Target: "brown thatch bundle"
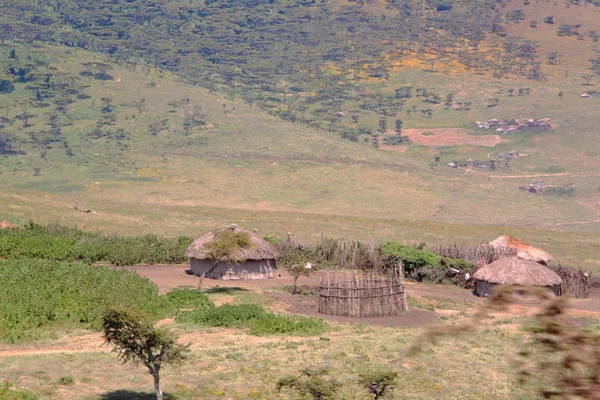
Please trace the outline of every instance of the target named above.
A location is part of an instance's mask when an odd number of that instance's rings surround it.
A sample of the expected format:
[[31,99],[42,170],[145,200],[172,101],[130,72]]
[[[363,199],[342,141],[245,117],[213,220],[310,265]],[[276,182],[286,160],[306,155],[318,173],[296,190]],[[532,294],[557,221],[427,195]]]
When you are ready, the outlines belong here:
[[239,228],[234,224],[224,228],[209,232],[195,239],[188,248],[186,254],[187,257],[201,260],[208,259],[212,259],[212,252],[209,244],[218,239],[220,233],[228,230],[236,234],[243,234],[247,235],[250,241],[250,245],[245,247],[237,247],[233,253],[221,260],[223,261],[240,262],[252,260],[264,260],[277,259],[279,254],[276,248],[264,239],[249,231]]
[[475,272],[473,279],[501,285],[543,286],[542,287],[561,285],[562,281],[561,277],[550,269],[536,262],[519,257],[507,257],[494,262],[481,268]]
[[540,249],[518,240],[509,236],[502,236],[488,243],[488,244],[502,256],[517,256],[524,259],[546,264],[553,259],[548,253]]

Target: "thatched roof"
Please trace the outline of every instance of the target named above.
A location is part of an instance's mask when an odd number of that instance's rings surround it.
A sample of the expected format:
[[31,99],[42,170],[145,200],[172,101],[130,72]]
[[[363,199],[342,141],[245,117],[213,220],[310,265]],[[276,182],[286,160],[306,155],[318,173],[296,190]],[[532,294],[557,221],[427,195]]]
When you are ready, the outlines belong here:
[[518,257],[507,257],[499,260],[485,266],[476,271],[473,277],[474,279],[502,285],[542,286],[552,286],[562,284],[562,279],[555,272],[544,266],[536,262]]
[[247,233],[251,242],[251,246],[246,248],[238,248],[236,252],[230,257],[230,261],[260,260],[275,259],[279,256],[277,249],[262,238],[251,232],[237,227],[233,224],[222,229],[209,232],[195,239],[187,249],[186,256],[190,258],[201,259],[210,259],[209,252],[207,245],[213,241],[217,233],[226,229],[231,230],[235,233]]
[[544,251],[509,236],[502,236],[488,243],[488,245],[495,249],[501,256],[517,256],[527,260],[538,262],[547,263],[554,258]]

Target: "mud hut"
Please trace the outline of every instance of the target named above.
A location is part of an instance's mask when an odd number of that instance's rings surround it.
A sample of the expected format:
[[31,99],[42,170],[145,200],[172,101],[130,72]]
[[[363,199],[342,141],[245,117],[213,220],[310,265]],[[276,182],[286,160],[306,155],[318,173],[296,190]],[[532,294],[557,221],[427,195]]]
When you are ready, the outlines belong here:
[[488,243],[488,246],[493,248],[496,253],[501,257],[517,256],[524,259],[547,265],[547,263],[553,259],[550,255],[543,250],[535,247],[506,235],[498,238]]
[[560,286],[563,280],[555,272],[544,266],[536,262],[519,257],[508,257],[499,260],[485,266],[476,271],[473,277],[476,283],[475,293],[481,297],[486,297],[494,293],[494,288],[496,285],[529,286],[548,287],[556,296],[560,295]]
[[[233,224],[222,229],[209,232],[195,239],[187,249],[186,256],[190,258],[191,271],[195,275],[212,279],[235,280],[267,279],[275,276],[276,266],[276,260],[279,255],[275,247],[254,233],[242,229]],[[223,232],[228,233],[230,237],[242,234],[248,243],[244,246],[234,246],[230,254],[225,254],[215,259],[215,253],[211,244],[223,236]]]

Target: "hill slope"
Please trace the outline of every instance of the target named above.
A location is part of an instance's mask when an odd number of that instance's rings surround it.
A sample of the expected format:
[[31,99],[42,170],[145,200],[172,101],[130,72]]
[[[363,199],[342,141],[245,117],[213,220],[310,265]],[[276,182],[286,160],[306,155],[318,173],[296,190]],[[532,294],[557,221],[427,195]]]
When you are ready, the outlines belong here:
[[[17,8],[17,2],[4,3],[0,59],[4,94],[0,94],[1,211],[49,222],[55,220],[122,232],[194,233],[234,220],[274,233],[293,231],[307,237],[321,233],[372,240],[395,238],[433,242],[480,241],[508,232],[540,245],[552,246],[558,258],[591,264],[600,225],[600,203],[597,189],[600,143],[596,140],[597,104],[594,76],[590,69],[596,39],[588,31],[600,30],[599,8],[591,4],[563,6],[540,2],[521,7],[520,3],[453,2],[451,11],[438,4],[420,2],[310,5],[278,2],[279,17],[266,13],[268,5],[220,1],[193,5],[175,2],[149,4],[75,1],[51,8]],[[530,119],[550,119],[550,129],[522,129],[503,134],[474,124],[496,118],[516,127]],[[253,37],[260,32],[262,46],[270,46],[269,35],[280,34],[279,47],[246,52],[247,41],[237,39],[215,53],[206,50],[211,42]],[[576,26],[586,35],[555,36],[563,24]],[[416,15],[423,17],[418,24],[389,28]],[[534,183],[544,195],[518,190]],[[73,47],[41,44],[42,37]],[[98,213],[82,214],[72,210],[75,205]],[[321,32],[307,29],[314,24],[322,26],[331,23]],[[548,14],[555,14],[555,24],[543,23]],[[507,158],[512,149],[526,156]],[[242,20],[255,25],[233,28]],[[269,18],[285,18],[280,27]],[[582,242],[582,249],[572,248],[571,242]],[[558,50],[558,62],[547,57]],[[312,21],[303,29],[302,18]],[[255,21],[253,12],[266,18]],[[582,100],[584,90],[593,96]],[[459,168],[445,166],[453,161]]]

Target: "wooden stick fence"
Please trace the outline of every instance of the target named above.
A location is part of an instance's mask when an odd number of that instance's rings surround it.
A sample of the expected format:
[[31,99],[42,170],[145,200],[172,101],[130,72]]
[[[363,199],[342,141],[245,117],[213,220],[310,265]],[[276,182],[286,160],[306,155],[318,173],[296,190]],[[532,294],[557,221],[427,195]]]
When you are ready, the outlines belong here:
[[323,314],[356,317],[371,317],[397,315],[408,309],[406,300],[403,280],[398,272],[388,276],[372,273],[334,273],[328,272],[321,275],[319,290],[319,313]]
[[589,286],[591,275],[580,268],[577,270],[573,268],[560,266],[551,266],[548,267],[556,272],[561,278],[563,282],[560,286],[558,295],[576,298],[588,298],[590,289]]

